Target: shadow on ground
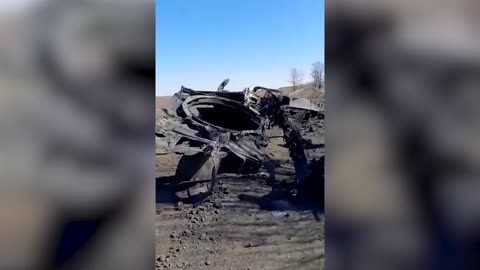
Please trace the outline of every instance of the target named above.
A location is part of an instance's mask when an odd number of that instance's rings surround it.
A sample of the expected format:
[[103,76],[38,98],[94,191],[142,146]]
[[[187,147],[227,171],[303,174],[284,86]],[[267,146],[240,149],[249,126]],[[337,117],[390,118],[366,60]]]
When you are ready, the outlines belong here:
[[179,201],[177,200],[179,200],[175,194],[175,177],[173,176],[165,176],[156,178],[155,187],[156,187],[155,200],[157,204],[166,203],[174,203]]

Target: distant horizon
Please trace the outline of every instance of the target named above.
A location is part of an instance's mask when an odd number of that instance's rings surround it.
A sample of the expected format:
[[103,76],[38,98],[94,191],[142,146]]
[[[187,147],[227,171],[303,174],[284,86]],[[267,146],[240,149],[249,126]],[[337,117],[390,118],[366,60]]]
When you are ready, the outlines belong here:
[[231,80],[225,89],[232,91],[241,91],[245,88],[251,88],[258,85],[274,89],[289,86],[289,73],[293,67],[304,73],[305,82],[310,80],[311,65],[317,61],[324,63],[324,1],[301,0],[297,1],[277,0],[264,0],[260,1],[248,0],[240,2],[213,0],[195,1],[181,0],[179,1],[158,1],[156,9],[156,96],[167,96],[179,91],[182,85],[193,89],[214,91],[225,78]]
[[[260,86],[272,89],[277,89],[291,87],[293,86],[287,82],[285,85],[278,87],[273,87],[266,85],[257,85],[241,88],[243,89],[230,89],[229,87],[229,83],[225,88],[226,91],[233,92],[242,91],[246,88],[250,88],[251,89],[256,86]],[[217,91],[217,89],[218,85],[223,81],[220,81],[216,86],[210,89],[203,89],[191,86],[183,85],[183,86],[194,90],[205,91]],[[181,90],[181,86],[179,86],[178,89],[171,94],[165,95],[158,95],[158,92],[156,92],[156,97],[162,97],[169,96]],[[313,82],[312,80],[308,80],[297,86],[298,87],[304,86],[310,84],[314,83]],[[323,89],[323,86],[322,88],[319,89]]]

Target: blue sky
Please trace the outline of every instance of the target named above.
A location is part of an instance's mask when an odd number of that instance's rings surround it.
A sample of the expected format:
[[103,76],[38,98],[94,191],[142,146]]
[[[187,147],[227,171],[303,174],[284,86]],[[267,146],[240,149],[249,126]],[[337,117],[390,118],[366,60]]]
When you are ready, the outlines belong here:
[[305,78],[310,79],[310,66],[315,61],[324,62],[324,0],[318,0],[156,0],[156,96],[169,95],[179,90],[181,85],[200,90],[215,90],[220,82],[226,78],[230,79],[227,90],[240,91],[247,87],[259,85],[275,88],[288,85],[288,77],[290,69],[295,67],[305,73]]

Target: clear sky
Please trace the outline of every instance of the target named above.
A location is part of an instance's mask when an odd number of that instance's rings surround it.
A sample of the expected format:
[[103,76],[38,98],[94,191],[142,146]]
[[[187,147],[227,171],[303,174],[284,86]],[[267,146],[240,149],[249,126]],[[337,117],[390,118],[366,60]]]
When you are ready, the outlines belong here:
[[224,78],[230,78],[227,90],[240,91],[247,87],[259,85],[274,88],[288,85],[289,70],[294,67],[304,72],[306,79],[310,80],[310,68],[312,63],[316,61],[324,62],[324,0],[156,0],[156,92],[158,96],[169,95],[179,90],[181,85],[200,90],[215,90]]
[[28,8],[42,1],[40,0],[0,0],[0,13],[5,14],[11,13],[13,12],[14,13],[18,11],[23,11],[23,9]]

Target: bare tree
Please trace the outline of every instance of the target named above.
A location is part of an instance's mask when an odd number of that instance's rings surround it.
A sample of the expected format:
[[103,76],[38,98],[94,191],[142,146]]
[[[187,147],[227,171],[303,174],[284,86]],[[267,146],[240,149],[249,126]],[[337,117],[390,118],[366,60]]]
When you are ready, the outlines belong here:
[[303,73],[299,71],[295,68],[292,68],[290,74],[290,82],[293,88],[293,91],[295,91],[302,82],[304,77]]
[[316,88],[320,88],[324,86],[324,64],[320,63],[322,62],[316,61],[318,62],[314,62],[312,65],[311,75],[313,80],[313,84]]

